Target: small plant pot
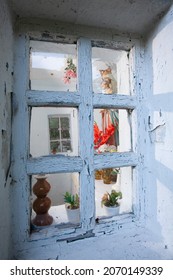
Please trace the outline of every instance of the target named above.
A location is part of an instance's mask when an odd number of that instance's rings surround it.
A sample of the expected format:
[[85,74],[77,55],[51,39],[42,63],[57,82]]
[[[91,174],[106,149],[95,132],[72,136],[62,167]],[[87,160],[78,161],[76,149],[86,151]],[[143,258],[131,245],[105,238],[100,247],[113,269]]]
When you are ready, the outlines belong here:
[[112,180],[111,179],[111,173],[113,169],[111,168],[106,168],[108,169],[103,169],[103,171],[102,175],[104,184],[111,184]]
[[71,223],[76,224],[80,222],[80,210],[79,208],[75,209],[71,209],[67,207],[69,206],[66,204],[65,205],[66,210],[68,221]]
[[115,174],[111,173],[110,177],[112,182],[114,183],[118,182],[117,181],[118,174]]
[[95,179],[97,180],[101,180],[102,178],[102,170],[96,170],[95,173]]
[[106,176],[103,180],[103,183],[106,184],[111,184],[112,182],[111,178],[109,177],[106,178]]
[[103,205],[106,215],[106,216],[110,217],[114,216],[119,215],[119,212],[120,206],[114,206],[110,207]]

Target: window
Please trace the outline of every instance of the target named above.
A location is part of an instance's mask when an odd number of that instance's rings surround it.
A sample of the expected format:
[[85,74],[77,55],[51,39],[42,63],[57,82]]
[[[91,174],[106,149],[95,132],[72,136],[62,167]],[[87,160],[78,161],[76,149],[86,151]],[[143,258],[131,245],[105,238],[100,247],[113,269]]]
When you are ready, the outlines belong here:
[[77,109],[73,107],[68,108],[64,107],[42,107],[31,107],[30,136],[30,154],[33,157],[43,156],[47,156],[51,154],[62,154],[72,156],[78,155],[78,116]]
[[54,154],[58,153],[69,152],[71,151],[71,147],[70,128],[70,117],[68,116],[49,116],[49,126],[50,144],[50,153]]
[[[137,213],[138,198],[136,190],[136,175],[138,171],[138,148],[136,118],[138,110],[135,78],[134,74],[136,63],[134,59],[136,54],[133,47],[134,42],[131,42],[124,47],[118,42],[106,41],[99,42],[85,38],[81,38],[72,44],[68,41],[61,43],[33,41],[33,37],[27,46],[28,54],[25,71],[18,70],[26,83],[20,85],[16,83],[19,95],[15,98],[21,109],[15,117],[15,128],[19,133],[13,141],[17,144],[22,131],[26,131],[22,144],[16,153],[16,170],[21,166],[21,173],[15,182],[22,182],[23,189],[27,184],[27,191],[24,195],[23,205],[28,209],[25,214],[27,218],[23,224],[22,234],[26,235],[26,229],[31,231],[26,238],[35,239],[39,238],[50,230],[50,235],[56,235],[58,240],[71,238],[83,235],[93,234],[102,228],[106,231],[106,222],[111,220],[111,224],[113,228],[125,221],[134,221],[134,217]],[[53,192],[47,192],[47,197],[52,197],[52,205],[49,210],[54,220],[50,224],[49,228],[39,227],[39,233],[30,227],[34,210],[30,208],[34,198],[33,187],[38,176],[46,176]],[[118,215],[106,214],[102,207],[101,202],[103,195],[113,190],[120,191],[122,195],[121,210]],[[78,194],[80,202],[80,211],[78,223],[70,223],[65,212],[64,196],[66,192],[70,192],[74,195]],[[19,39],[17,47],[17,53],[25,54],[25,37]],[[111,172],[111,183],[105,183],[105,176]],[[20,68],[22,56],[19,55],[15,66]],[[95,124],[100,137],[96,143]],[[44,131],[41,127],[46,127],[47,135],[40,133]],[[30,76],[26,75],[30,66]],[[18,154],[23,155],[23,159],[19,158]],[[98,174],[102,175],[98,178]]]

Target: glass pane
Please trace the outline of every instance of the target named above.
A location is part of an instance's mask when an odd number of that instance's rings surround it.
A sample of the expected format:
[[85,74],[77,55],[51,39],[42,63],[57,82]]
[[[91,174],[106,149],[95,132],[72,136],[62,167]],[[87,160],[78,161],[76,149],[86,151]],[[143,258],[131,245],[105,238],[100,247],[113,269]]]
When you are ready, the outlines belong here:
[[60,119],[61,127],[68,128],[69,128],[69,118],[65,117],[61,117]]
[[55,154],[61,152],[61,148],[60,143],[59,141],[53,141],[55,142],[50,142],[50,150],[52,154]]
[[30,156],[35,157],[42,156],[51,154],[64,153],[67,155],[76,156],[78,155],[78,112],[76,108],[54,107],[32,107],[31,113],[30,130]]
[[115,50],[103,48],[94,47],[92,50],[92,62],[93,84],[93,89],[94,93],[113,94],[119,93],[124,94],[130,94],[129,71],[129,67],[128,52],[120,50]]
[[128,213],[132,212],[132,167],[122,167],[120,168],[109,168],[95,171],[95,190],[96,212],[96,218],[98,219],[116,216],[124,213]]
[[59,126],[59,118],[53,118],[53,117],[49,119],[49,125],[50,129],[53,129],[57,128],[58,130]]
[[31,219],[31,223],[34,227],[38,227],[56,225],[63,227],[80,224],[80,196],[79,177],[78,173],[62,173],[58,174],[52,174],[40,176],[38,175],[32,176],[31,181],[31,186],[32,190],[31,195],[32,212]]
[[69,152],[71,149],[71,141],[69,140],[67,141],[62,141],[62,152]]
[[37,41],[30,41],[31,48],[30,63],[30,72],[31,90],[38,90],[61,91],[72,91],[72,92],[76,91],[77,72],[76,65],[77,57],[76,48],[76,44],[65,44]]
[[53,128],[49,128],[50,134],[50,140],[53,140],[61,138],[60,137],[59,133],[59,129]]
[[62,138],[70,138],[70,134],[69,130],[63,130],[62,128],[61,135],[62,133]]
[[94,145],[95,153],[112,152],[120,152],[131,151],[132,149],[132,142],[131,119],[131,112],[121,109],[94,109]]

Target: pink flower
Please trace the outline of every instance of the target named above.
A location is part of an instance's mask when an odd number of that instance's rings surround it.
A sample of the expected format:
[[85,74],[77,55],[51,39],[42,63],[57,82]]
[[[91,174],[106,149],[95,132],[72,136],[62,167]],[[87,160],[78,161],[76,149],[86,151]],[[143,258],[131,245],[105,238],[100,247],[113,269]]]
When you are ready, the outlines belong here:
[[66,75],[69,77],[72,77],[73,75],[73,71],[70,69],[66,71]]
[[64,82],[65,84],[70,83],[70,77],[64,76]]
[[76,78],[77,76],[76,71],[76,67],[73,63],[72,59],[70,58],[68,59],[67,60],[67,68],[66,66],[65,71],[66,69],[64,79],[64,83],[70,83],[71,79],[72,78]]

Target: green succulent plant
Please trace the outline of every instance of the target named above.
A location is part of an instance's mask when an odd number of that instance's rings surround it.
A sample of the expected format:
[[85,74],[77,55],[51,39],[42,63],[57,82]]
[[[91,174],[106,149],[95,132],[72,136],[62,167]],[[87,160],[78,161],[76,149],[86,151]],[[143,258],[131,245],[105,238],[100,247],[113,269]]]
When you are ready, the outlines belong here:
[[78,194],[74,194],[74,195],[68,192],[66,192],[64,196],[64,202],[68,204],[67,208],[71,209],[75,209],[79,208],[80,203],[79,196]]
[[122,193],[120,192],[118,192],[114,190],[112,190],[111,193],[108,193],[108,192],[103,195],[101,203],[102,207],[104,205],[108,207],[119,206],[119,204],[118,200],[121,199],[122,199]]

